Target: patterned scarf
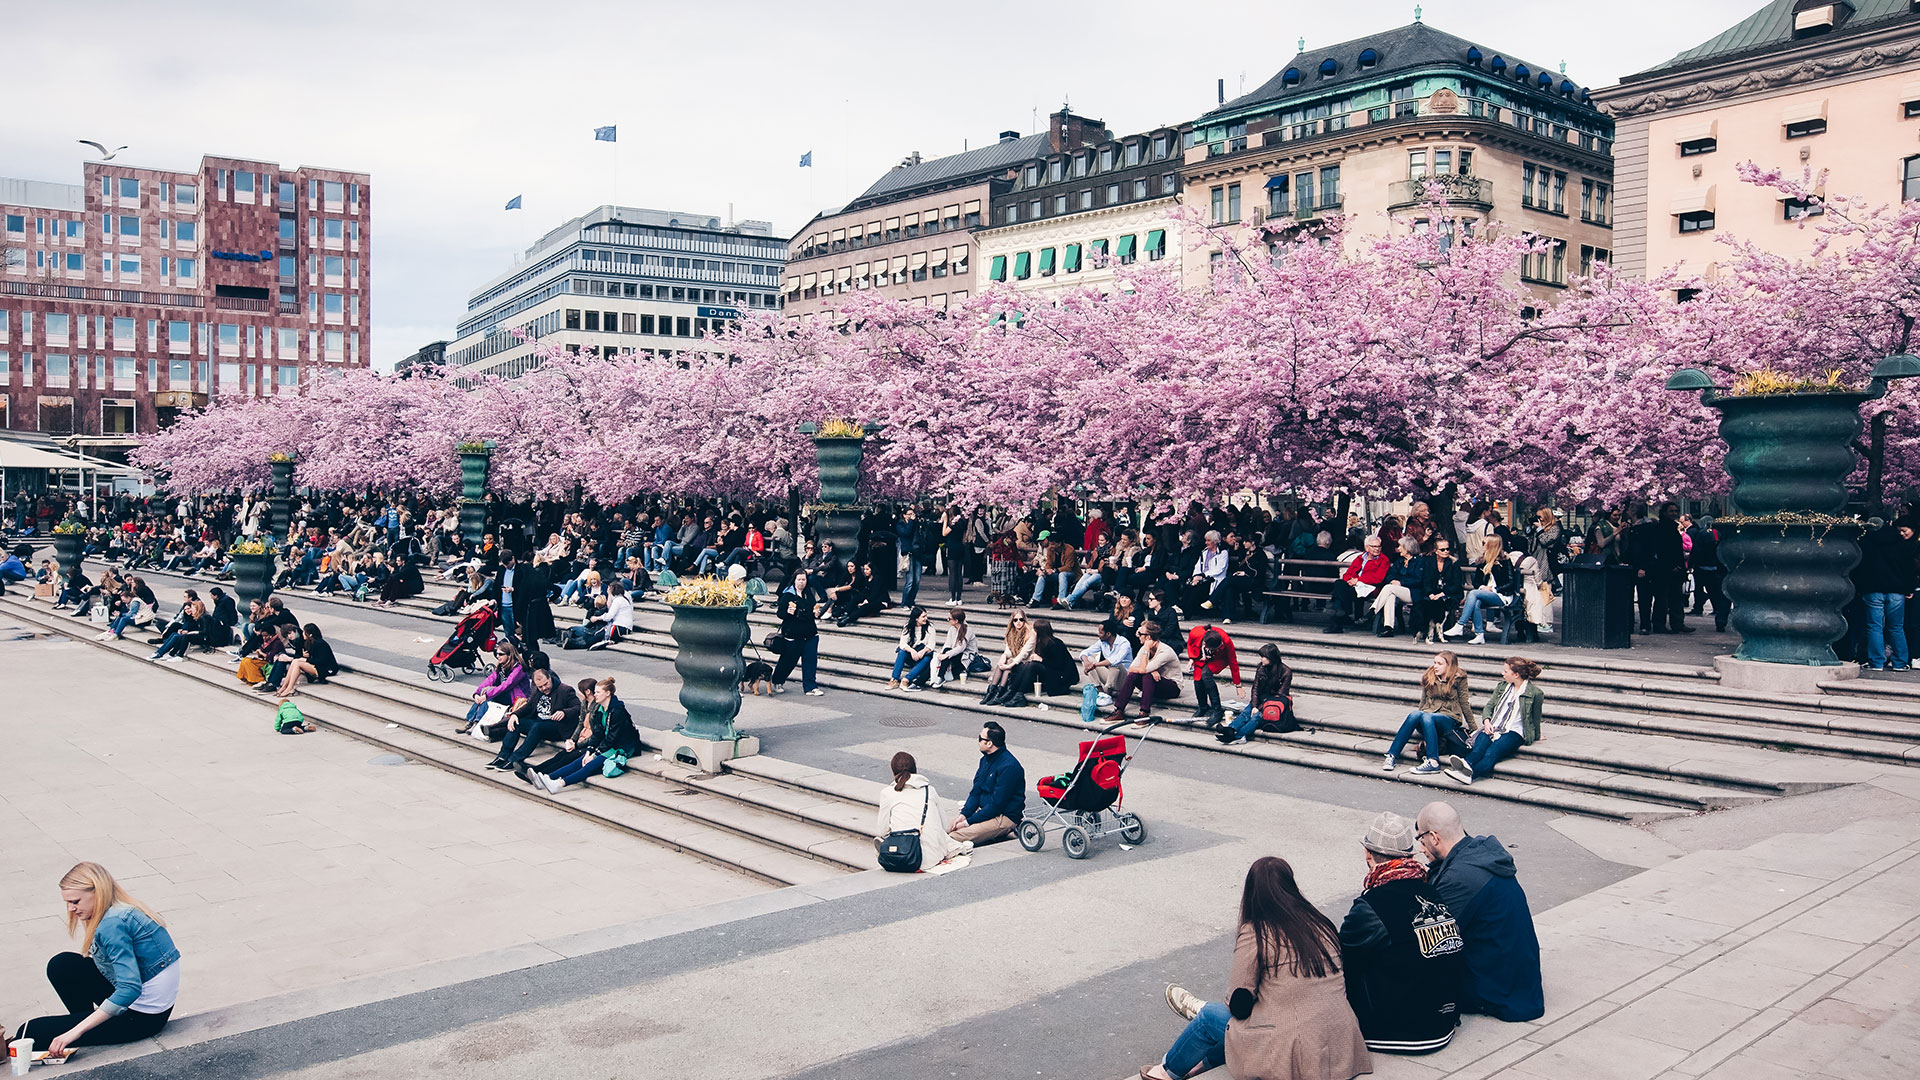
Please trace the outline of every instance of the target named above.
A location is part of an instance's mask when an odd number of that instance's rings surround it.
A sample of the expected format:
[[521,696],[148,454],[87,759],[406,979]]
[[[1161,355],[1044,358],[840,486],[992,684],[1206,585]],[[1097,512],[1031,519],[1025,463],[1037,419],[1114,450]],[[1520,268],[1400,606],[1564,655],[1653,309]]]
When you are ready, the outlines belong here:
[[1368,870],[1363,887],[1363,892],[1389,882],[1405,880],[1425,880],[1427,872],[1425,867],[1415,858],[1402,858],[1377,863]]

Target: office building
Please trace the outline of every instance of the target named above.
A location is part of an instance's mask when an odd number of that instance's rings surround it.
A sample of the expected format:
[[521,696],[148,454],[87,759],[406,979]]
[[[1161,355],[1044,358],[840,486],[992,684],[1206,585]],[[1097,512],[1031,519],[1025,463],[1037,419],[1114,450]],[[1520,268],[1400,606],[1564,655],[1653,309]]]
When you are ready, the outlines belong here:
[[448,365],[515,376],[537,365],[536,343],[556,343],[572,351],[607,356],[645,352],[671,355],[684,350],[706,350],[708,333],[740,318],[743,312],[779,309],[781,271],[787,251],[787,242],[773,237],[770,222],[756,221],[725,222],[711,215],[604,205],[558,226],[530,247],[511,269],[474,290],[454,341],[445,350]]
[[43,433],[85,446],[122,447],[215,395],[296,393],[318,372],[364,366],[370,358],[371,198],[367,174],[206,156],[195,171],[173,171],[109,162],[87,162],[80,185],[0,178],[0,431]]
[[[1524,262],[1519,275],[1546,298],[1612,249],[1612,120],[1593,106],[1587,91],[1560,71],[1451,35],[1419,21],[1390,31],[1299,53],[1264,85],[1205,114],[1193,123],[1181,178],[1187,203],[1203,212],[1210,228],[1247,230],[1277,218],[1307,230],[1331,214],[1344,215],[1351,236],[1366,236],[1395,226],[1425,227],[1434,214],[1428,188],[1437,183],[1458,220],[1454,227],[1472,234],[1496,225],[1554,241],[1548,249]],[[1218,245],[1190,244],[1184,268],[1190,283],[1204,282],[1224,258]]]
[[[1088,287],[1107,292],[1117,267],[1143,263],[1178,269],[1182,257],[1180,183],[1182,132],[1175,128],[1162,128],[1122,138],[1082,138],[1083,148],[1049,154],[1021,166],[1012,181],[989,199],[989,225],[974,233],[986,282],[1000,282],[1017,289],[1046,294]],[[1098,121],[1088,121],[1088,131],[1106,132]]]
[[1617,124],[1616,162],[1620,208],[1615,259],[1620,269],[1651,277],[1676,266],[1690,275],[1711,276],[1724,248],[1714,238],[1730,234],[1787,257],[1807,256],[1819,234],[1798,220],[1821,209],[1739,180],[1735,168],[1747,161],[1794,176],[1827,173],[1825,191],[1863,197],[1870,206],[1920,198],[1920,5],[1910,0],[1859,0],[1855,3],[1776,0],[1714,38],[1594,94]]
[[786,313],[794,318],[833,317],[843,297],[870,291],[898,300],[944,308],[977,291],[978,266],[971,232],[985,224],[988,206],[997,193],[1009,191],[1024,166],[1112,138],[1100,124],[1062,109],[1050,116],[1048,132],[1025,136],[1007,130],[992,144],[937,159],[922,160],[916,151],[839,210],[820,213],[792,238],[785,283]]

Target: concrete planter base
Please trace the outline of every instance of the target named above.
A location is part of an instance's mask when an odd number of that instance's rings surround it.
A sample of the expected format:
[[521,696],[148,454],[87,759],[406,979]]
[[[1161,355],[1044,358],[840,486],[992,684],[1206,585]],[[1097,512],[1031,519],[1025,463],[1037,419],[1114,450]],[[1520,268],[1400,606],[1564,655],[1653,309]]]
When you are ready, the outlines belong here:
[[1860,664],[1848,662],[1824,665],[1794,664],[1739,659],[1733,656],[1717,656],[1714,661],[1723,688],[1782,694],[1816,695],[1826,693],[1830,684],[1859,677]]

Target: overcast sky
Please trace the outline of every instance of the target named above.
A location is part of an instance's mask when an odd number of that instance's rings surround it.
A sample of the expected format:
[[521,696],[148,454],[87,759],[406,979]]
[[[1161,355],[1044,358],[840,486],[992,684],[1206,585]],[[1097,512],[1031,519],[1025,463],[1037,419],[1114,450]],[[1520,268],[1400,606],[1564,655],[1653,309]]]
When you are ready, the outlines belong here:
[[[871,0],[671,2],[351,0],[288,4],[199,0],[9,0],[10,97],[0,174],[78,184],[85,138],[131,146],[122,159],[143,167],[192,168],[204,152],[371,173],[374,359],[383,369],[428,341],[451,336],[470,289],[509,267],[515,254],[562,220],[607,202],[769,220],[784,238],[822,207],[844,203],[911,150],[930,158],[981,145],[1006,128],[1030,132],[1064,100],[1121,134],[1188,120],[1212,106],[1219,77],[1230,96],[1256,87],[1284,65],[1303,36],[1310,50],[1411,22],[1413,2],[1276,3],[1251,0],[995,0],[939,5]],[[1477,43],[1600,87],[1703,41],[1762,6],[1763,0],[1620,0],[1607,4],[1501,0],[1432,0],[1422,6],[1425,22]],[[594,143],[593,127],[618,124],[617,144]],[[518,193],[524,210],[501,210]],[[796,167],[810,149],[814,168]]]

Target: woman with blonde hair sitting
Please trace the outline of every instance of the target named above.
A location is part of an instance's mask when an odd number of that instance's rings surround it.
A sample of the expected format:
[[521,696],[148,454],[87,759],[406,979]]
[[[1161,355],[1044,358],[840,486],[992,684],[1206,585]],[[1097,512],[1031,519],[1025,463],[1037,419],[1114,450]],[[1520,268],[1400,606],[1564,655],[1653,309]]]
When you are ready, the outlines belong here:
[[1498,536],[1489,535],[1485,538],[1480,559],[1468,567],[1473,587],[1466,597],[1457,622],[1453,627],[1443,632],[1444,637],[1461,637],[1471,622],[1473,635],[1468,644],[1485,644],[1485,609],[1490,608],[1506,609],[1510,621],[1515,617],[1514,607],[1518,599],[1516,591],[1516,571],[1506,555],[1503,543]]
[[1002,656],[993,661],[988,687],[980,700],[980,704],[997,705],[1014,695],[1010,681],[1013,670],[1031,658],[1036,644],[1036,638],[1025,611],[1016,610],[1011,613],[1004,638],[1004,647]]
[[180,955],[163,923],[151,909],[119,888],[112,876],[98,863],[80,862],[59,881],[70,936],[82,932],[82,953],[61,952],[50,959],[46,976],[67,1012],[29,1020],[14,1037],[32,1039],[35,1047],[61,1057],[69,1047],[122,1044],[158,1035],[167,1023],[179,993]]

